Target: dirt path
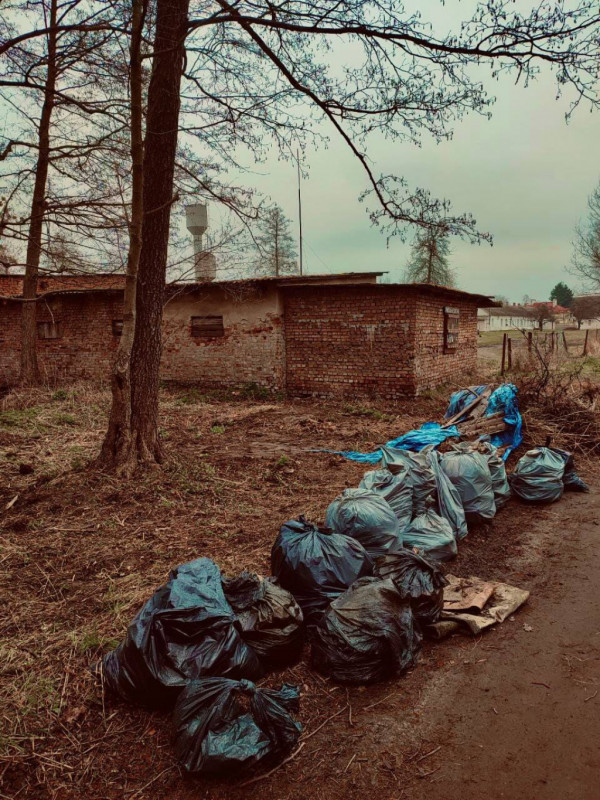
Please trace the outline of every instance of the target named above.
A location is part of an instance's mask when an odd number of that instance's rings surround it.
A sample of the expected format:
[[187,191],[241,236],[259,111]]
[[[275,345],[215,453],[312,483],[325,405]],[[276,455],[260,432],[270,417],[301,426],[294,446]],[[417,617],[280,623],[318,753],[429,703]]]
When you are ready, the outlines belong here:
[[539,562],[540,575],[533,583],[529,606],[511,622],[499,628],[495,635],[484,637],[461,669],[432,680],[423,699],[423,734],[442,745],[441,750],[426,760],[427,770],[435,770],[430,779],[413,788],[409,796],[415,800],[493,798],[542,798],[556,800],[595,798],[599,796],[598,784],[600,723],[600,598],[596,588],[600,581],[598,495],[570,495],[552,509],[548,517],[532,532],[531,541],[544,544]]

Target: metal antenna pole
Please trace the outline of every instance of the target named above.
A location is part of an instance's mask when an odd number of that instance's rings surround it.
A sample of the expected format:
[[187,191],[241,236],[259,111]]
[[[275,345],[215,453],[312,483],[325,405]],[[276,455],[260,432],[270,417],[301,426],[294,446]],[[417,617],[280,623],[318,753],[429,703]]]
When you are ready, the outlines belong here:
[[298,198],[299,220],[299,257],[300,275],[303,275],[303,246],[302,223],[301,187],[301,179],[299,161],[299,150],[297,150],[297,166],[298,188]]

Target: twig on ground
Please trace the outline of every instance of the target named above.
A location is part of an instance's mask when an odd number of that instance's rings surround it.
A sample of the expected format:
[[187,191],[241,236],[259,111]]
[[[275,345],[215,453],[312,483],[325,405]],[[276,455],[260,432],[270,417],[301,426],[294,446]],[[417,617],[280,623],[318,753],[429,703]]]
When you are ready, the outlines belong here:
[[239,784],[240,788],[250,785],[263,780],[271,776],[275,772],[297,756],[305,746],[305,742],[302,742],[294,752],[275,767],[269,771]]

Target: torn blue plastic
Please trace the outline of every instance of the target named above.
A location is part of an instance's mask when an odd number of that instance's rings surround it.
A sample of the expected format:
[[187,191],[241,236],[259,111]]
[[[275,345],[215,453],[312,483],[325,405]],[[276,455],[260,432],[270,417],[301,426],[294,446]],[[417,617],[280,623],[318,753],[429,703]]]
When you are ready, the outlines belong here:
[[517,395],[518,391],[516,386],[510,383],[501,385],[493,392],[488,401],[485,416],[489,416],[495,413],[502,412],[504,421],[508,426],[506,430],[492,435],[490,439],[491,443],[497,447],[507,447],[502,458],[507,459],[511,451],[519,446],[523,440],[522,431],[522,418],[519,411]]
[[[420,451],[425,447],[431,445],[437,446],[449,438],[460,438],[460,434],[455,425],[445,428],[435,422],[427,422],[422,425],[420,429],[412,430],[397,438],[387,442],[385,446],[390,448],[415,451]],[[315,452],[325,452],[342,456],[348,459],[362,463],[375,464],[382,460],[382,452],[381,448],[369,453],[362,453],[355,451],[343,451],[321,450]]]
[[[489,416],[501,412],[508,427],[505,431],[490,436],[489,441],[497,447],[507,447],[502,459],[506,460],[511,451],[520,445],[522,441],[522,420],[518,407],[518,390],[515,385],[508,383],[500,386],[491,394],[488,400],[484,416]],[[480,385],[456,392],[451,396],[448,408],[446,412],[446,418],[453,417],[472,402],[474,393],[480,396],[486,389],[488,385]]]
[[[518,407],[518,388],[512,384],[508,383],[498,387],[489,397],[484,416],[489,416],[501,412],[508,429],[488,437],[483,437],[497,447],[507,447],[502,457],[506,460],[511,451],[522,443],[522,420]],[[460,438],[460,432],[455,425],[445,428],[435,422],[427,422],[418,429],[412,430],[401,436],[386,443],[386,447],[405,450],[418,451],[429,445],[436,447],[449,438]],[[472,402],[474,393],[479,396],[487,389],[487,385],[479,385],[466,390],[460,390],[451,395],[449,405],[445,415],[447,419],[454,416]],[[316,450],[312,452],[324,452],[342,456],[350,460],[368,464],[377,464],[382,458],[381,448],[372,452],[364,453],[353,451]]]

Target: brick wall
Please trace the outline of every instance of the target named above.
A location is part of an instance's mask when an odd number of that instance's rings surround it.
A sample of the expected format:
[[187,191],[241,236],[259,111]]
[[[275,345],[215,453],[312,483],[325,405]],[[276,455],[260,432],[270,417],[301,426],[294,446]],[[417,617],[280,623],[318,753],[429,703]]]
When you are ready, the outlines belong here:
[[[385,285],[358,287],[305,287],[285,290],[285,311],[287,390],[292,395],[328,395],[396,398],[411,397],[451,378],[455,378],[474,369],[476,365],[477,310],[475,302],[456,300],[443,294],[422,294],[418,290],[401,286]],[[444,353],[444,308],[447,304],[460,309],[459,346],[456,353]]]
[[[284,289],[284,313],[281,292],[274,286],[259,288],[236,296],[216,285],[171,298],[165,307],[162,370],[163,379],[214,386],[255,383],[297,395],[400,398],[413,396],[449,379],[458,379],[476,368],[477,326],[476,303],[438,294],[424,294],[415,289],[390,285],[297,287]],[[107,379],[119,339],[112,332],[112,320],[121,318],[121,303],[118,293],[105,292],[96,294],[56,295],[39,300],[38,321],[60,321],[63,335],[58,339],[38,340],[39,363],[46,381],[56,382],[82,378]],[[13,384],[19,376],[21,303],[0,300],[0,385]],[[459,346],[455,353],[443,353],[444,308],[447,304],[460,309]],[[223,315],[224,336],[211,339],[196,338],[191,335],[191,316]]]
[[[164,311],[161,377],[167,380],[215,386],[255,383],[275,389],[284,389],[285,357],[282,316],[279,296],[275,287],[247,291],[237,296],[213,286],[169,299]],[[122,303],[117,293],[91,294],[54,295],[41,299],[38,304],[38,322],[59,320],[62,334],[60,339],[38,339],[38,358],[44,379],[51,383],[78,379],[105,380],[109,375],[118,341],[112,330],[112,320],[122,318]],[[17,381],[19,376],[21,303],[0,299],[0,385],[9,385]],[[224,336],[212,339],[195,338],[191,334],[191,316],[223,315]]]
[[[443,296],[419,295],[416,300],[415,355],[414,365],[417,394],[452,379],[458,381],[475,371],[477,363],[477,307],[475,303]],[[451,353],[444,353],[444,310],[446,306],[459,309],[458,349]]]
[[[119,338],[112,334],[112,320],[122,318],[122,303],[118,293],[77,295],[55,295],[39,301],[37,311],[37,322],[59,321],[61,328],[61,337],[57,339],[37,339],[38,360],[43,379],[51,383],[79,379],[99,379],[108,377]],[[1,301],[0,306],[0,384],[10,384],[15,382],[19,377],[21,304],[17,302]]]
[[310,287],[285,290],[285,310],[287,389],[291,395],[342,395],[346,396],[405,397],[414,395],[414,347],[415,301],[411,294],[391,291],[392,287]]

